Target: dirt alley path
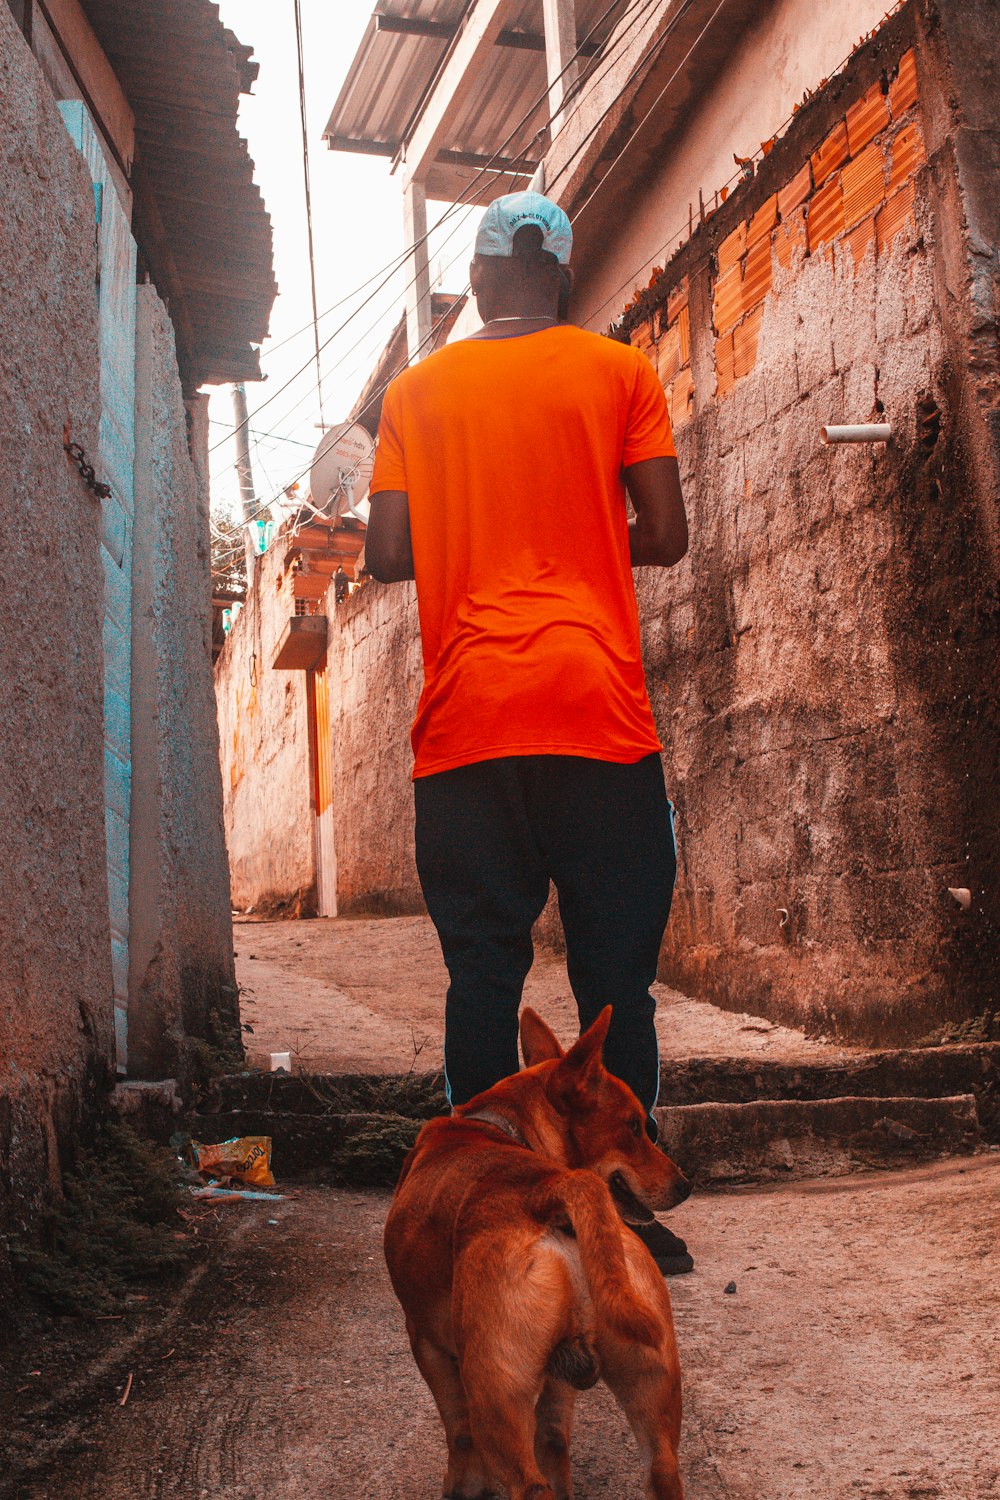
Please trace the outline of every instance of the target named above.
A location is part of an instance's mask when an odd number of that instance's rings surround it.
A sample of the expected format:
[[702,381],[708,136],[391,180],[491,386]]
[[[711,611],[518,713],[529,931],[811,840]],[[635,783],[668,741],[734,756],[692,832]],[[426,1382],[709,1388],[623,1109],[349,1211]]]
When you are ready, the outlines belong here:
[[[268,1067],[271,1052],[291,1051],[294,1067],[314,1072],[395,1072],[439,1070],[443,1064],[443,1021],[447,976],[434,930],[427,915],[390,918],[344,918],[291,921],[236,920],[235,929],[236,971],[241,990],[242,1020],[254,1028],[244,1036],[249,1066]],[[791,1062],[845,1057],[849,1050],[754,1016],[726,1012],[657,983],[657,1027],[662,1057],[749,1056]],[[578,1033],[578,1020],[562,957],[540,948],[525,986],[524,1001],[537,1009],[567,1045]]]
[[[682,1458],[688,1500],[989,1500],[1000,1495],[996,1415],[1000,1407],[1000,1278],[997,1273],[1000,1160],[996,1154],[907,1172],[698,1196],[673,1217],[698,1257],[696,1273],[671,1282],[687,1396]],[[437,1500],[443,1468],[442,1441],[432,1402],[414,1367],[381,1258],[380,1241],[388,1195],[309,1187],[278,1205],[229,1206],[213,1266],[176,1322],[94,1381],[90,1404],[79,1412],[77,1437],[41,1472],[0,1481],[2,1500]],[[634,1443],[605,1389],[581,1396],[573,1460],[578,1500],[641,1500]],[[118,1405],[128,1371],[135,1375],[127,1406]]]

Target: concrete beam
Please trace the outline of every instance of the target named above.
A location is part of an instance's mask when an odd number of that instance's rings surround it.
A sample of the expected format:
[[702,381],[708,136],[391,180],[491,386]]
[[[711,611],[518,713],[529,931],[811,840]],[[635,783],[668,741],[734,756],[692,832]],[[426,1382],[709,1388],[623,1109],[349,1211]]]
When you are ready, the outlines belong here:
[[403,199],[404,221],[404,242],[408,252],[405,268],[408,279],[406,294],[407,347],[410,363],[415,362],[429,351],[429,340],[431,329],[431,303],[426,201],[426,192],[422,181],[411,180],[404,184]]
[[447,131],[480,76],[481,67],[496,42],[513,7],[513,0],[477,0],[454,44],[436,85],[425,103],[412,137],[405,149],[404,191],[411,182],[425,182],[439,148],[448,146]]
[[549,112],[552,120],[551,134],[554,138],[562,124],[561,106],[566,95],[576,78],[576,64],[574,60],[577,52],[576,31],[575,0],[543,0],[543,12],[547,67]]

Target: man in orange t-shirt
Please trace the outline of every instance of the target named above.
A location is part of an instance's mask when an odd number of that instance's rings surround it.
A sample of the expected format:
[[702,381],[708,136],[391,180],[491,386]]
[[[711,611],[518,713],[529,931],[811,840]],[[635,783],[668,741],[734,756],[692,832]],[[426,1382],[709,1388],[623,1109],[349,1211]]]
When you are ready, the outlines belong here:
[[[531,929],[555,883],[566,940],[568,971],[584,1029],[609,1001],[615,1007],[603,1058],[652,1112],[660,1080],[651,986],[670,905],[676,866],[670,805],[665,794],[657,734],[644,682],[632,565],[670,566],[687,551],[687,528],[665,395],[650,362],[638,350],[559,321],[560,296],[570,287],[571,225],[561,209],[537,193],[517,193],[495,201],[484,214],[469,275],[484,327],[404,371],[385,392],[366,546],[366,567],[382,582],[416,579],[425,679],[413,727],[417,870],[450,975],[445,1024],[446,1079],[452,1104],[461,1104],[517,1069],[517,1012],[533,955]],[[650,1244],[666,1270],[690,1268],[683,1243],[655,1224],[670,1246]],[[625,487],[637,514],[627,519]]]

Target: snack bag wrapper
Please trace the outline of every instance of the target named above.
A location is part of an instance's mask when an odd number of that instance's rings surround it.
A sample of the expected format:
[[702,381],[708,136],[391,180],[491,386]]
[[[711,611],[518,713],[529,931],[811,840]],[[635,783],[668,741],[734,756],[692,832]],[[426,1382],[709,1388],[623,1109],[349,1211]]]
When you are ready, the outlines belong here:
[[230,1179],[261,1187],[270,1187],[276,1184],[270,1168],[272,1141],[269,1136],[247,1136],[232,1139],[216,1144],[203,1144],[192,1140],[191,1150],[197,1171],[216,1179]]

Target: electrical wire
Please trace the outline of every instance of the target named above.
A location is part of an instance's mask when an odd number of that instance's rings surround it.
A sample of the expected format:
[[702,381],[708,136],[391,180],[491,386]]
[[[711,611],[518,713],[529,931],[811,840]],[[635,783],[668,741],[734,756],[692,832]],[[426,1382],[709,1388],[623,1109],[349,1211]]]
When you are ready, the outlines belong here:
[[[382,310],[375,319],[354,341],[336,361],[327,364],[328,376],[356,354],[360,343],[379,328],[384,321],[388,310]],[[312,399],[313,387],[312,386],[281,416],[274,420],[276,426],[288,421],[307,401]],[[442,242],[442,248],[468,221],[478,204],[474,202],[466,206],[466,213],[452,228]],[[228,463],[211,477],[213,483],[229,470]],[[447,263],[446,270],[455,263],[462,251],[461,246],[459,252]],[[208,451],[213,452],[227,439],[223,439]],[[415,282],[415,276],[404,290],[404,295]],[[236,428],[232,427],[226,437],[235,435]],[[479,191],[485,193],[490,185],[486,184]],[[468,289],[467,285],[465,291],[456,295],[463,296]]]
[[[700,43],[724,5],[725,0],[719,0],[712,14],[688,49],[683,58],[674,70],[670,78],[661,90],[656,99],[646,112],[636,129],[613,160],[604,176],[603,181],[618,164],[625,154],[638,131],[650,116]],[[695,2],[695,0],[688,0],[687,4],[683,6],[671,20],[670,24],[658,40],[652,58],[644,58],[636,66],[623,87],[622,92],[627,88],[629,84],[640,70],[645,67],[659,55],[676,26]],[[607,115],[617,102],[616,98],[601,115],[598,120],[573,153],[574,157],[586,144],[603,122]],[[585,201],[574,213],[573,220],[575,221],[585,209],[595,194],[591,193]],[[433,328],[430,335],[423,342],[425,343],[436,334],[437,330],[443,323],[448,314],[445,314]],[[303,478],[308,471],[307,468],[294,480],[283,488],[286,490]],[[370,399],[374,401],[379,394],[383,394],[388,382],[385,382],[378,392],[373,393]],[[647,8],[649,0],[644,0],[643,8]],[[563,170],[568,170],[568,162],[574,158],[570,157]],[[267,508],[271,502],[267,502],[262,508]],[[676,233],[681,233],[683,229],[679,229]],[[627,281],[623,286],[629,285]],[[598,311],[602,310],[605,303]],[[278,499],[276,494],[273,499]],[[613,297],[606,300],[613,300]],[[419,348],[416,352],[421,352]]]
[[[515,125],[506,138],[479,169],[456,203],[450,206],[431,229],[417,239],[404,253],[403,260],[407,258],[435,232],[451,215],[469,203],[468,195],[487,179],[490,172],[496,175],[502,170],[494,166],[518,134],[530,121],[547,96],[550,86],[564,77],[580,56],[582,49],[620,1],[612,0],[584,38],[580,39],[576,50],[556,79],[546,84],[545,89]],[[402,264],[398,256],[388,264],[392,267],[375,288],[329,337],[318,348],[325,349],[374,298],[384,287]],[[312,361],[308,361],[280,387],[261,402],[247,418],[248,423],[307,369]],[[618,26],[631,11],[645,11],[656,0],[632,0],[632,4],[622,15]],[[625,32],[615,31],[609,41],[617,48],[637,18],[634,15]],[[555,115],[550,115],[535,134],[533,141],[543,134],[546,128],[551,128]],[[210,453],[216,450],[226,439],[222,439],[208,449]],[[588,86],[600,68],[587,80]]]
[[[405,249],[383,267],[376,271],[357,287],[332,304],[319,315],[321,321],[366,289],[384,271],[398,269],[412,253],[411,249]],[[572,116],[578,106],[568,107],[585,82],[588,86],[599,79],[600,66],[612,55],[609,51],[601,54],[592,73],[573,85],[561,107],[565,120]],[[577,51],[552,83],[560,81],[620,1],[612,0],[579,43]],[[261,360],[268,359],[272,354],[309,330],[313,325],[310,321],[260,353]],[[500,150],[505,147],[521,127],[530,119],[546,96],[549,88],[548,83],[545,90],[522,118]],[[644,11],[656,0],[633,0],[633,4],[625,8],[616,25],[620,28],[626,17],[637,7]],[[613,31],[606,40],[617,48],[639,17],[634,17],[623,31]],[[436,231],[464,200],[460,197],[435,224],[428,233],[428,237]],[[487,164],[479,170],[485,172],[491,170]],[[546,124],[551,125],[554,115]]]
[[308,132],[306,105],[301,7],[301,0],[294,0],[294,15],[297,52],[298,84],[301,124],[306,218],[315,350],[316,380],[320,421],[323,425],[322,374],[320,352],[318,304],[316,285],[309,161]]
[[[312,466],[311,462],[291,480],[284,484],[280,490],[274,492],[268,500],[260,502],[255,509],[246,516],[243,523],[244,527],[260,517],[273,504],[277,502],[282,494],[286,494],[309,473]],[[427,344],[432,344],[450,315],[450,307],[433,325],[415,352],[420,353]],[[228,553],[213,559],[218,563],[225,562],[229,556],[236,556],[241,548],[235,544]],[[387,388],[390,381],[386,381],[377,393],[373,393],[373,400]]]
[[[639,122],[630,133],[629,141],[613,160],[599,182],[576,210],[573,217],[575,221],[586,209],[597,193],[602,188],[625,155],[629,147],[636,138],[703,39],[726,3],[726,0],[718,0],[716,7],[689,48],[684,57],[675,69]],[[694,1],[690,1],[678,14],[678,21]]]
[[[667,27],[658,39],[654,50],[651,56],[639,60],[639,61],[633,69],[625,83],[621,92],[625,92],[624,91],[643,68],[648,67],[649,63],[655,60],[666,44],[676,27],[690,8],[695,2],[695,0],[688,0],[671,20]],[[626,11],[620,20],[624,21],[625,17],[631,13],[632,18],[629,23],[629,26],[622,30],[617,31],[614,35],[614,45],[619,47],[626,37],[629,30],[634,26],[655,0],[633,0],[633,4],[630,11]],[[620,94],[611,102],[601,114],[591,129],[578,145],[574,152],[554,180],[558,180],[559,176],[568,169],[570,164],[593,136],[600,127],[604,120],[614,107]],[[532,116],[543,98],[547,97],[548,91],[547,85],[545,94],[541,95],[538,102],[523,116],[521,120],[502,145],[490,160],[495,160],[501,150],[502,152],[513,138],[517,132]],[[686,62],[704,34],[704,32],[711,23],[715,16],[722,7],[724,0],[720,0],[717,8],[710,20],[699,36],[689,49],[681,63],[675,71],[669,82],[672,82]],[[600,69],[595,69],[595,73],[587,81],[589,86],[580,97],[576,100],[575,110],[581,108],[586,98],[599,84],[601,80],[597,75]],[[284,491],[301,481],[309,471],[308,467],[288,484],[283,487]],[[439,322],[432,330],[431,334],[423,342],[419,349],[414,353],[419,353],[423,347],[436,332],[437,328],[442,325],[447,314],[445,314]],[[261,506],[255,514],[260,514],[262,510],[269,509],[270,505],[278,499],[278,493],[275,493],[269,502],[263,502]],[[384,389],[388,382],[385,382],[383,386],[379,391],[372,393],[371,400],[374,401],[379,395],[384,393]],[[626,143],[621,152],[619,152],[612,165],[616,164],[627,148],[629,143]],[[463,203],[461,201],[452,207],[451,212],[465,205],[471,212],[471,206]],[[602,61],[607,60],[607,67],[605,73],[610,68],[611,62],[611,57],[609,54],[606,59],[602,58]],[[273,394],[276,396],[290,384],[291,380]],[[605,17],[614,8],[613,4],[607,8],[604,14]],[[460,295],[465,295],[469,290],[468,283]],[[586,38],[578,46],[576,57],[579,53],[580,49],[586,40]],[[449,239],[459,226],[455,226],[448,236]],[[573,215],[574,221],[579,215],[580,209]],[[353,352],[353,348],[341,359],[349,357],[351,352]],[[563,70],[563,74],[567,71],[571,63],[569,63]],[[367,298],[361,307],[363,307],[372,298]],[[603,15],[595,25],[599,25],[604,18]],[[476,173],[478,178],[485,169],[481,169],[480,173]],[[376,292],[381,289],[384,282],[376,289]],[[217,444],[209,451],[214,451],[214,448],[221,445]],[[445,215],[439,223],[443,223]],[[307,364],[303,369],[309,368]],[[303,373],[301,369],[297,374]],[[311,391],[307,394],[311,397]],[[575,56],[571,61],[575,61]],[[551,124],[551,119],[547,123]],[[474,184],[477,179],[473,179]],[[372,296],[376,295],[373,292]],[[261,409],[257,408],[258,412]],[[661,97],[664,90],[659,97]],[[292,379],[297,378],[293,376]],[[263,405],[268,403],[261,403]],[[648,117],[648,114],[644,119]]]
[[[676,78],[700,42],[723,7],[724,0],[719,0],[718,4],[699,34],[661,91],[621,150],[612,161],[602,181],[606,180],[611,171],[616,167],[626,152],[635,136],[658,105],[664,94]],[[648,257],[630,276],[596,311],[599,312],[619,295],[629,284],[634,282],[635,277],[641,273],[642,267],[651,264]],[[673,19],[672,25],[657,42],[657,51],[653,56],[653,61],[673,28],[679,21],[694,2],[694,0],[689,0],[688,4]],[[427,342],[432,341],[447,317],[447,312],[432,328],[429,334],[415,353],[419,353]],[[617,101],[617,98],[608,109],[604,111],[598,121],[581,144],[584,145],[593,135]],[[658,254],[660,254],[683,233],[683,223],[668,239]],[[593,191],[582,205],[577,209],[573,216],[574,221],[578,218],[594,196]],[[850,60],[853,51],[830,73],[830,77],[836,76]],[[795,110],[778,128],[776,134],[780,134],[788,127],[796,112]],[[624,85],[622,92],[632,80],[639,68],[645,65],[648,60],[644,58]],[[374,401],[386,389],[389,382],[387,380],[377,392],[372,393],[370,400]],[[290,488],[304,477],[308,470],[307,468],[289,484],[284,487],[285,491]],[[729,186],[743,175],[742,171],[734,174],[724,186]],[[271,502],[264,502],[257,513],[266,508],[278,498],[276,493]],[[233,547],[232,556],[239,552],[240,547]],[[763,155],[763,151],[756,153],[749,159],[754,160],[758,155]],[[892,11],[886,13],[891,16]],[[315,510],[314,506],[309,508]],[[592,313],[592,317],[597,315]]]
[[[697,0],[685,0],[679,10],[672,16],[649,53],[640,57],[613,100],[576,145],[566,161],[554,175],[547,188],[551,189],[567,172],[601,127],[608,115],[631,85],[643,72],[647,72],[658,59],[674,31]],[[614,161],[619,160],[634,137],[634,130]],[[574,114],[585,103],[582,97],[578,102]],[[572,217],[574,222],[579,215],[578,210]],[[686,55],[685,60],[691,55],[692,47]]]

